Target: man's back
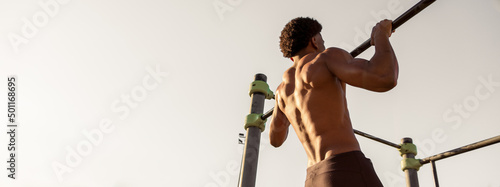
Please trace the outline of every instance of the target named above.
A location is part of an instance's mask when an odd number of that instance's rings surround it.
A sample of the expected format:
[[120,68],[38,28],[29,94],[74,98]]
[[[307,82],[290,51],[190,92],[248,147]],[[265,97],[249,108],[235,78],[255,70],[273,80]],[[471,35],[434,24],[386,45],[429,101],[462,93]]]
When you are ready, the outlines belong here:
[[288,135],[288,126],[292,125],[308,156],[308,165],[306,181],[306,187],[344,187],[382,187],[370,160],[364,156],[354,135],[346,100],[346,84],[372,91],[384,92],[396,87],[398,76],[398,63],[389,41],[392,21],[387,20],[381,21],[372,30],[372,43],[375,47],[375,53],[370,60],[362,59],[355,59],[344,50],[336,48],[325,49],[324,41],[321,35],[321,25],[313,19],[299,17],[289,22],[284,28],[280,37],[280,46],[284,57],[290,58],[295,64],[284,73],[283,81],[277,89],[276,102],[270,127],[270,143],[276,147],[282,146]]
[[354,136],[346,101],[345,92],[345,88],[346,84],[329,71],[325,62],[326,54],[314,53],[304,57],[294,66],[288,69],[283,76],[283,81],[277,91],[279,107],[283,110],[284,114],[292,125],[308,156],[308,167],[332,155],[338,154],[351,151],[360,150],[359,145]]

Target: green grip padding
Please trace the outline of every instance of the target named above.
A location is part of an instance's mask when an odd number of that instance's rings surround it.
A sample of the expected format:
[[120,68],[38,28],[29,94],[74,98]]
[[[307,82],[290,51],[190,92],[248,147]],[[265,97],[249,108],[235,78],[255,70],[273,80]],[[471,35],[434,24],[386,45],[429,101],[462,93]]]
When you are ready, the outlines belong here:
[[398,149],[400,153],[401,156],[405,154],[411,153],[412,154],[417,155],[417,148],[415,144],[411,143],[404,143],[400,145],[401,147],[402,148]]
[[260,129],[262,133],[265,129],[265,124],[267,120],[268,119],[264,120],[261,118],[263,114],[248,114],[245,121],[245,125],[244,127],[246,131],[248,127],[256,127],[260,128]]
[[419,169],[422,165],[420,162],[420,159],[410,158],[406,158],[401,161],[401,167],[404,172],[407,169],[414,169],[418,171]]
[[252,82],[251,87],[250,85],[250,90],[249,95],[252,96],[252,94],[256,92],[264,94],[266,97],[266,99],[274,99],[274,93],[269,89],[269,85],[266,82],[257,80],[257,81]]

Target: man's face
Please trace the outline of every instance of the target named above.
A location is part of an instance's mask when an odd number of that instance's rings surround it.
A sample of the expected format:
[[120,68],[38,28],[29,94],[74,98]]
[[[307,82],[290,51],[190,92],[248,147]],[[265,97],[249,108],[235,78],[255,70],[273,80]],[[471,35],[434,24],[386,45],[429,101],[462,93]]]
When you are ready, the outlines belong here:
[[324,45],[324,41],[321,34],[319,33],[314,36],[315,42],[318,48],[318,52],[321,52],[325,50],[326,49]]

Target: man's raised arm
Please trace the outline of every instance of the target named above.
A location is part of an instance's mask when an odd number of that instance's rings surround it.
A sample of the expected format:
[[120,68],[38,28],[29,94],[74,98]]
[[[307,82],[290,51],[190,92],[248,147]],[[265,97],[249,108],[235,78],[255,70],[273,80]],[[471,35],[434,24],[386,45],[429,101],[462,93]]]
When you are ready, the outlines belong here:
[[375,54],[369,61],[364,59],[354,58],[346,51],[338,48],[330,48],[324,51],[322,59],[325,59],[328,69],[341,80],[351,85],[373,91],[380,92],[384,92],[390,90],[396,86],[398,77],[399,69],[397,60],[389,40],[392,33],[392,21],[385,20],[380,22],[373,28],[371,38],[372,43],[375,47]]

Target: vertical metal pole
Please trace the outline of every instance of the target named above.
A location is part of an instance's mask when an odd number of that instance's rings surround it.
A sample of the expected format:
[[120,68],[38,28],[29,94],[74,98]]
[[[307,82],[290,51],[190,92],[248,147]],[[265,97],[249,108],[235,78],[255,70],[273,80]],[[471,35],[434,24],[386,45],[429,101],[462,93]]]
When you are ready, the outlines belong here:
[[[261,130],[257,127],[249,127],[247,130],[245,145],[242,162],[240,174],[240,178],[239,187],[255,187],[259,150],[261,134]],[[251,100],[252,103],[250,111],[252,113],[259,114],[263,114],[264,107],[265,95],[260,93],[253,93]],[[267,77],[263,74],[255,74],[255,80],[267,82]]]
[[431,167],[432,165],[432,170],[434,178],[435,183],[435,187],[439,187],[438,177],[437,174],[437,170],[436,168],[435,161],[430,161]]
[[[407,169],[403,172],[405,172],[405,176],[407,184],[407,187],[419,187],[418,177],[417,172],[415,169]],[[411,153],[407,153],[402,155],[403,159],[410,158],[415,158],[415,154]],[[412,139],[410,138],[403,138],[402,141],[402,143],[412,143]]]

